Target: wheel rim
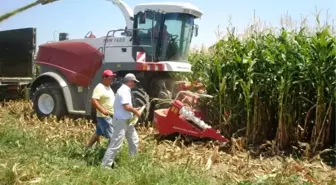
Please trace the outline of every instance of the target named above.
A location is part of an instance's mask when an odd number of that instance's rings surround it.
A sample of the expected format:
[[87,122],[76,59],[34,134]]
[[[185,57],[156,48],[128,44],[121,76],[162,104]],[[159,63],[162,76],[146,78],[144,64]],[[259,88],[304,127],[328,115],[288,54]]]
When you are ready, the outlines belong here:
[[39,97],[38,102],[38,107],[40,111],[44,114],[49,114],[53,111],[54,107],[54,101],[52,97],[48,94],[43,94]]

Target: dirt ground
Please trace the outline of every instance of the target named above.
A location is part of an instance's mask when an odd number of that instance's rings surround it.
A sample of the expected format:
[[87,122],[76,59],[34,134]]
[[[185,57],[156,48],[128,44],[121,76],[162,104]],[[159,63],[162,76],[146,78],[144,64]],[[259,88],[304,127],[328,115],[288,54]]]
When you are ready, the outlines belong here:
[[[152,128],[139,127],[137,128],[140,138],[140,152],[147,147],[148,151],[152,153],[152,158],[160,164],[164,166],[175,165],[184,166],[186,170],[192,168],[196,168],[201,174],[205,174],[213,178],[214,181],[219,182],[229,179],[236,182],[245,180],[256,181],[263,181],[269,178],[293,177],[314,184],[336,184],[335,178],[336,170],[334,167],[323,160],[324,153],[311,158],[303,159],[298,159],[293,156],[280,157],[278,156],[268,157],[261,155],[251,155],[241,147],[245,143],[241,140],[231,140],[229,148],[226,152],[219,150],[219,145],[215,142],[192,142],[186,145],[183,139],[167,140],[155,140],[156,131]],[[49,139],[57,139],[64,140],[64,138],[73,138],[85,141],[90,137],[94,129],[93,125],[84,120],[75,121],[67,119],[61,123],[53,119],[46,121],[38,121],[35,117],[31,117],[32,108],[31,105],[24,102],[15,102],[1,108],[0,115],[10,115],[19,121],[16,123],[25,128],[32,128]],[[19,112],[23,112],[23,114],[16,114]]]
[[[247,152],[240,148],[233,149],[236,151],[230,152],[231,153],[219,151],[219,146],[212,142],[206,143],[202,142],[198,142],[185,146],[182,139],[174,140],[161,140],[154,146],[153,155],[154,159],[166,165],[175,164],[189,166],[200,166],[201,173],[205,173],[217,180],[224,179],[230,179],[237,182],[240,182],[244,180],[262,181],[270,177],[274,178],[278,176],[289,176],[293,175],[307,182],[315,184],[327,184],[330,182],[335,182],[336,176],[336,169],[324,162],[319,155],[311,159],[296,159],[292,156],[282,157],[277,156],[271,157],[264,157],[261,155],[252,158]],[[141,141],[141,145],[146,145],[146,142],[152,142],[155,134],[156,134],[153,128],[139,130]]]

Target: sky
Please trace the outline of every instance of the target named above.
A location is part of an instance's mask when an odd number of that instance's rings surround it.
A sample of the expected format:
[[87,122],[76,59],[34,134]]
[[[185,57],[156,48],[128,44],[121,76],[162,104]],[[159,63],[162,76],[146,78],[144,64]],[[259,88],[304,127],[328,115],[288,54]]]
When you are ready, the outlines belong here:
[[[284,0],[280,1],[270,0],[204,0],[167,0],[171,2],[183,1],[193,3],[203,12],[203,16],[195,22],[199,27],[199,35],[193,39],[191,46],[195,48],[203,45],[208,47],[215,43],[218,38],[218,30],[224,34],[226,27],[230,24],[237,28],[238,33],[242,33],[251,21],[255,15],[263,22],[273,26],[279,26],[280,22],[281,16],[288,14],[294,20],[300,22],[301,18],[308,16],[309,23],[314,23],[315,17],[317,10],[321,12],[321,20],[328,19],[331,24],[334,18],[336,25],[336,0]],[[57,41],[59,32],[64,32],[69,33],[69,38],[83,38],[91,30],[97,37],[104,36],[110,30],[124,28],[125,24],[124,18],[120,10],[110,2],[105,0],[60,0],[60,1],[45,5],[39,5],[18,14],[0,23],[0,31],[5,30],[30,27],[35,27],[37,30],[37,45],[45,43],[49,41]],[[0,15],[30,3],[34,0],[1,0],[5,2],[0,7]],[[124,0],[132,9],[138,4],[143,3],[166,1],[166,0]]]

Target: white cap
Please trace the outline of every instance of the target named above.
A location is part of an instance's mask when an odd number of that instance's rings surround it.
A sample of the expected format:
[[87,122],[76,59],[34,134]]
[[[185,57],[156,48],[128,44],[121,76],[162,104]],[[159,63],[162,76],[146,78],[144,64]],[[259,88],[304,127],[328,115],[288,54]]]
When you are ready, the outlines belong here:
[[139,82],[136,78],[134,74],[130,73],[129,73],[125,75],[124,80],[125,81],[130,81],[130,80],[134,81]]

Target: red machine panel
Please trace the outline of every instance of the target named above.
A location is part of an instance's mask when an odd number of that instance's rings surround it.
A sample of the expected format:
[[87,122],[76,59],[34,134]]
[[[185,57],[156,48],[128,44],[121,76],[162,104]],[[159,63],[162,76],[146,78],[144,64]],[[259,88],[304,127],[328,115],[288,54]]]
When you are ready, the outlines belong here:
[[219,141],[225,143],[229,140],[222,135],[216,130],[212,128],[202,128],[196,124],[191,121],[188,121],[184,116],[180,114],[180,111],[183,106],[182,102],[178,100],[175,100],[172,104],[170,108],[166,109],[161,109],[155,110],[154,115],[154,125],[155,129],[159,132],[160,135],[169,135],[173,133],[179,133],[196,137],[201,138],[211,138]]
[[63,74],[67,79],[71,83],[81,86],[87,87],[91,81],[94,76],[96,71],[100,68],[102,64],[103,54],[95,48],[88,44],[84,42],[58,42],[56,43],[50,43],[44,44],[39,46],[39,50],[36,59],[36,63],[40,65],[45,65],[50,67],[55,68]]

